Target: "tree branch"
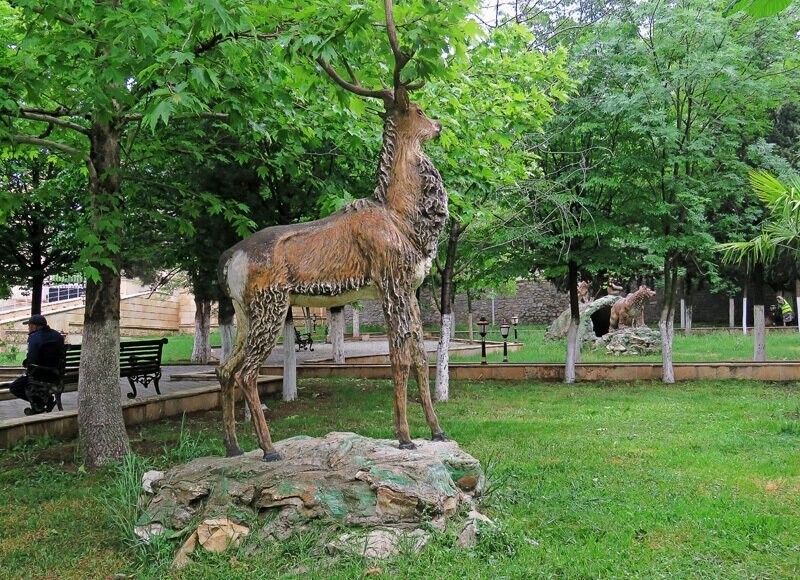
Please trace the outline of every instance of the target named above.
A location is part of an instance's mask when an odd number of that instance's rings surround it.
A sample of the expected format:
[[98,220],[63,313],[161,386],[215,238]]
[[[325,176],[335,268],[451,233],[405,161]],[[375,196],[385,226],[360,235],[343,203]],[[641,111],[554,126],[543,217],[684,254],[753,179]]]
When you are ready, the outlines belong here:
[[58,142],[34,137],[27,135],[13,135],[8,139],[15,145],[19,144],[30,145],[60,151],[69,155],[83,160],[87,167],[91,178],[96,179],[97,175],[92,162],[89,156],[80,150]]
[[[198,113],[195,114],[189,113],[170,116],[170,120],[180,120],[204,118],[219,119],[226,120],[231,116],[226,113],[208,111],[210,112]],[[124,123],[143,120],[143,114],[130,114],[122,117],[121,122]]]
[[30,110],[20,109],[19,117],[24,119],[43,122],[58,126],[87,135],[89,134],[90,130],[83,126],[78,124],[49,114],[29,111]]
[[[57,14],[53,14],[48,16],[63,24],[73,27],[86,34],[92,38],[96,38],[96,33],[84,23],[79,22],[69,15]],[[30,10],[42,16],[45,16],[45,10],[41,7],[29,7]],[[9,4],[20,9],[19,3],[10,0]]]

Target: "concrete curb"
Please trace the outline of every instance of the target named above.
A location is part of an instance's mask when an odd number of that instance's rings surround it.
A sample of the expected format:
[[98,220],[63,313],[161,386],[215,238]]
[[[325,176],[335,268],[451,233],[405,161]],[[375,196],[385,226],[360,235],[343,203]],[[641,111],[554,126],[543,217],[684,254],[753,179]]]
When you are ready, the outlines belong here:
[[[220,384],[215,384],[173,392],[171,394],[150,397],[123,403],[123,415],[125,423],[128,427],[186,413],[215,409],[220,407]],[[46,435],[55,439],[66,440],[75,438],[78,434],[77,410],[53,412],[7,420],[0,422],[0,449],[5,449],[26,438]],[[259,390],[261,394],[270,394],[281,390],[282,376],[259,377]]]

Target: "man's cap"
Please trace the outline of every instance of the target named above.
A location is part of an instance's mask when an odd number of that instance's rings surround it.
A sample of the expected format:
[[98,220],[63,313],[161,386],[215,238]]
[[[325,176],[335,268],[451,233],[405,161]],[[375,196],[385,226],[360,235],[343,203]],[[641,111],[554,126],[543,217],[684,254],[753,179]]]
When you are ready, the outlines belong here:
[[46,326],[47,324],[46,318],[40,314],[35,314],[30,317],[24,324],[31,324],[39,326]]

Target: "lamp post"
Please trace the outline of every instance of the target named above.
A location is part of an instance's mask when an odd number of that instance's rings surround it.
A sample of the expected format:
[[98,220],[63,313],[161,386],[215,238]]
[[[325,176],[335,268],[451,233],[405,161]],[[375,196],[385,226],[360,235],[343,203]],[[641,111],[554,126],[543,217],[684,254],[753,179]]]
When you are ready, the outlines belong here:
[[503,323],[500,328],[501,335],[503,339],[503,362],[506,363],[508,362],[508,358],[507,339],[508,339],[510,326],[506,323]]
[[481,337],[481,365],[487,365],[485,340],[486,334],[486,328],[489,322],[482,316],[477,322],[479,329],[479,333]]
[[519,322],[519,317],[515,315],[511,317],[511,319],[513,327],[514,327],[514,342],[518,342],[517,326]]

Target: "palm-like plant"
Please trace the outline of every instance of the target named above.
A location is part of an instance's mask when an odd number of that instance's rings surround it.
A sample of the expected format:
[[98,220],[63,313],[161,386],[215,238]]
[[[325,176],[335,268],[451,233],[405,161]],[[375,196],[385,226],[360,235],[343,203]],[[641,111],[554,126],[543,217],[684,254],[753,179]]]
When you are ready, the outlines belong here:
[[749,267],[758,263],[769,264],[780,250],[796,254],[800,251],[800,177],[788,178],[785,184],[766,171],[754,170],[749,173],[750,184],[760,200],[765,204],[770,214],[762,223],[762,232],[751,240],[718,244],[717,248],[723,252],[723,263],[745,263]]

